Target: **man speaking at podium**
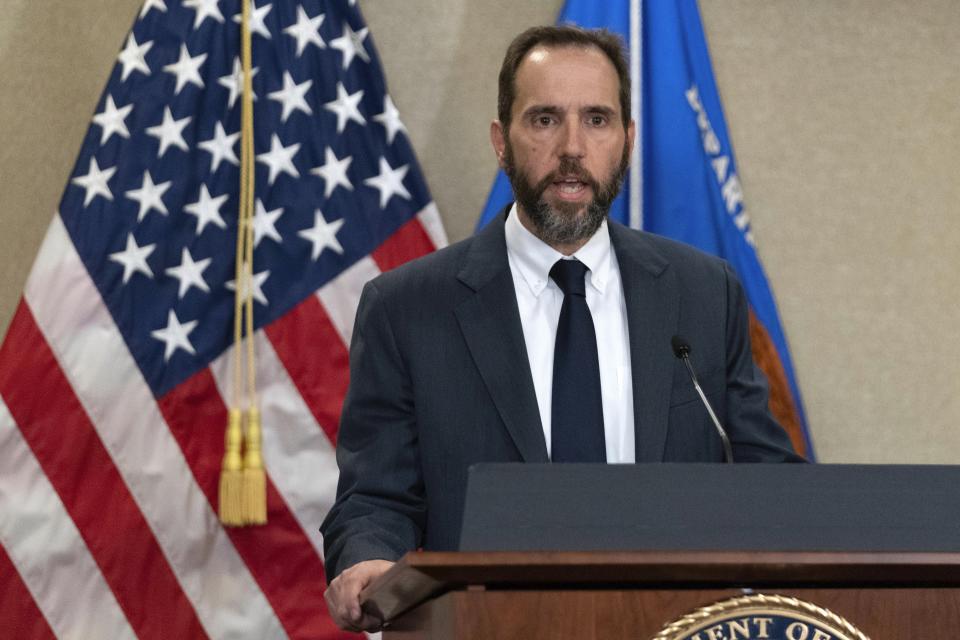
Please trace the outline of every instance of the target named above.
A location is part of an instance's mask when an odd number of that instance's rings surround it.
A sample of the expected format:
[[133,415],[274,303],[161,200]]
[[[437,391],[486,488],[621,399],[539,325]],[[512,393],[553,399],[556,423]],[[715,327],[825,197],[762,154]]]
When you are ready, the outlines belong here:
[[468,466],[480,462],[718,462],[724,459],[722,442],[681,361],[676,358],[670,340],[682,335],[703,389],[728,435],[737,462],[799,461],[785,433],[768,412],[766,383],[751,359],[746,302],[740,284],[727,264],[679,243],[629,229],[607,219],[607,213],[622,184],[637,130],[630,118],[630,80],[620,41],[609,33],[569,27],[538,27],[520,34],[508,48],[499,76],[498,119],[491,124],[490,137],[500,165],[509,177],[517,202],[475,236],[384,274],[366,285],[360,302],[351,349],[350,385],[341,419],[337,455],[340,472],[337,500],[322,526],[329,586],[325,599],[336,623],[350,630],[378,628],[380,622],[360,612],[359,591],[405,553],[414,549],[451,550],[458,544]]

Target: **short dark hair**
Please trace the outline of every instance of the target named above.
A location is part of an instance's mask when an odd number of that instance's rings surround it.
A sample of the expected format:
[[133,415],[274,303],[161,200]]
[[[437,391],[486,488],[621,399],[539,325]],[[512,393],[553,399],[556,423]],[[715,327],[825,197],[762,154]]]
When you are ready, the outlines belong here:
[[631,114],[631,81],[623,43],[619,36],[605,29],[588,30],[572,25],[560,26],[539,26],[528,29],[517,36],[508,47],[499,74],[498,119],[507,130],[511,122],[511,112],[516,94],[515,80],[518,68],[526,55],[536,46],[557,47],[595,47],[607,56],[616,70],[619,80],[619,99],[624,129],[629,125]]

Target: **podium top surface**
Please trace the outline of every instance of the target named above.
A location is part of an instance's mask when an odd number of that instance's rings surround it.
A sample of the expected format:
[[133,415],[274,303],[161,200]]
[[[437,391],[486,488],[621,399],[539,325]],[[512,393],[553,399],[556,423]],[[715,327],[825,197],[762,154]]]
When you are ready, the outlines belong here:
[[839,552],[960,552],[960,466],[906,465],[745,464],[728,465],[663,463],[628,465],[582,464],[480,464],[470,468],[460,544],[460,551],[600,551],[659,550]]
[[443,592],[475,585],[487,589],[546,588],[605,588],[734,587],[738,588],[835,587],[960,587],[960,553],[914,552],[879,553],[873,552],[654,551],[629,552],[594,551],[590,552],[410,552],[361,594],[365,609],[387,621]]

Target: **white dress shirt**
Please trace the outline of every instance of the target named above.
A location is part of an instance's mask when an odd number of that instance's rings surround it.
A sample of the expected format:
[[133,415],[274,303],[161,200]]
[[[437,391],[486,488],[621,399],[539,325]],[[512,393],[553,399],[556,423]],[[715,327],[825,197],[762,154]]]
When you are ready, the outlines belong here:
[[[597,339],[607,463],[635,463],[635,445],[632,382],[627,316],[619,267],[611,244],[606,220],[592,238],[572,256],[589,268],[586,286],[586,301],[593,319]],[[550,269],[563,255],[536,237],[519,222],[515,203],[505,224],[507,254],[515,288],[525,342],[548,452],[551,451],[551,421],[554,348],[558,322],[564,294],[549,276]]]

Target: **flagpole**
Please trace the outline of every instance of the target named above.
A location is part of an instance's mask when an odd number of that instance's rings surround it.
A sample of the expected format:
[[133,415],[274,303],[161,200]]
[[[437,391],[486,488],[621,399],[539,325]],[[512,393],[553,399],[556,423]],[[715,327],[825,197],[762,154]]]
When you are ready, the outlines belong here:
[[630,60],[632,77],[631,88],[631,118],[636,124],[636,138],[631,155],[629,187],[629,224],[631,228],[641,229],[643,225],[642,178],[642,149],[643,143],[642,104],[642,83],[643,75],[642,70],[641,33],[642,25],[640,7],[641,0],[630,0],[630,34],[629,38]]

